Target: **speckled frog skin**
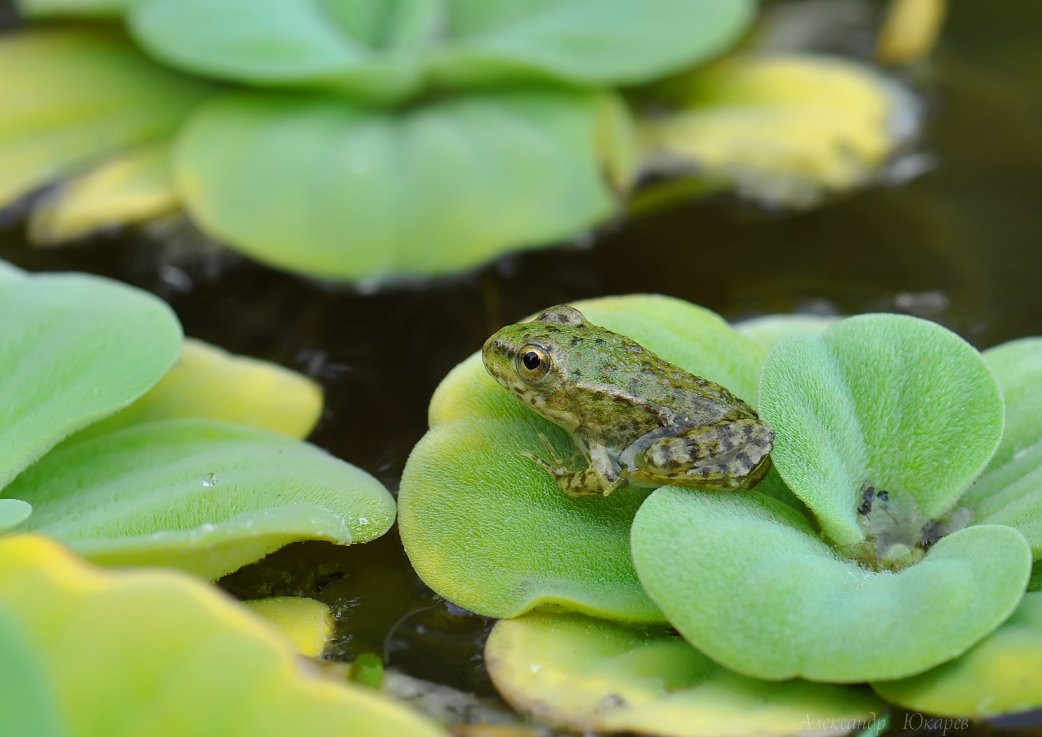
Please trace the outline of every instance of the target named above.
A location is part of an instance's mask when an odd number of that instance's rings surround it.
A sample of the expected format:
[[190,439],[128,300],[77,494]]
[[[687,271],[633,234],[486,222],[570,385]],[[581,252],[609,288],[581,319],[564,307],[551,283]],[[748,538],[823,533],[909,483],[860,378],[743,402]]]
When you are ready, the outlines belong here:
[[625,485],[642,486],[678,485],[708,490],[744,490],[756,485],[768,471],[774,434],[747,404],[719,385],[691,374],[652,353],[630,339],[589,323],[577,309],[566,305],[549,308],[533,320],[504,327],[486,341],[481,353],[487,372],[540,415],[571,433],[576,446],[586,461],[586,469],[569,468],[546,441],[549,462],[531,453],[523,454],[548,472],[568,496],[608,494]]

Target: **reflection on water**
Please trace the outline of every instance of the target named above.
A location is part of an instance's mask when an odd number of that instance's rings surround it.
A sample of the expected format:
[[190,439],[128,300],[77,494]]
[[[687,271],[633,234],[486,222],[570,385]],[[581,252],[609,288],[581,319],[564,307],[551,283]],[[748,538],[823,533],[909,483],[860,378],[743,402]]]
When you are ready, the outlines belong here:
[[[922,152],[936,163],[929,171],[904,186],[861,191],[809,213],[766,212],[726,200],[701,202],[606,229],[596,245],[525,254],[430,289],[368,295],[331,291],[241,261],[210,272],[207,258],[162,265],[155,249],[135,248],[134,236],[105,238],[81,249],[29,252],[17,225],[0,231],[0,256],[32,269],[81,269],[114,275],[157,291],[172,302],[190,335],[303,370],[325,385],[328,407],[313,440],[372,473],[394,490],[408,452],[425,430],[427,402],[439,379],[499,326],[548,305],[586,297],[633,292],[661,292],[698,302],[735,319],[773,311],[848,312],[894,309],[933,318],[953,328],[981,347],[1042,330],[1042,53],[1033,32],[1042,20],[1042,4],[1004,0],[990,3],[952,3],[951,22],[933,68],[923,71],[931,118]],[[334,654],[347,658],[364,651],[390,653],[392,662],[422,675],[474,688],[477,647],[487,623],[442,605],[414,578],[394,534],[379,542],[347,549],[315,543],[297,545],[225,580],[230,591],[244,597],[304,592],[332,604],[341,616]]]

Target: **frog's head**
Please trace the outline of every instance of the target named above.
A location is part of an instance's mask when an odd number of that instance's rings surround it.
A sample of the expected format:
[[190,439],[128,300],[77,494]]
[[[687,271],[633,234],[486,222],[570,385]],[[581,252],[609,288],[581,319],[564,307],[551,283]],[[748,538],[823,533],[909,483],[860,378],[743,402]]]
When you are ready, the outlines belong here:
[[567,305],[548,308],[531,321],[506,326],[490,337],[483,346],[482,359],[487,372],[507,389],[538,411],[544,407],[546,398],[567,385],[568,355],[569,348],[582,331],[591,327],[580,311]]

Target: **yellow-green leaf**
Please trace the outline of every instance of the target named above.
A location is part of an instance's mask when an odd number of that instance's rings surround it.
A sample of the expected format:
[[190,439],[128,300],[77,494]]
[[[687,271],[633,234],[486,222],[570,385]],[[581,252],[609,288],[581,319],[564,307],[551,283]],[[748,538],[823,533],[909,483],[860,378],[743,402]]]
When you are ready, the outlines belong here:
[[[444,734],[433,725],[371,691],[322,680],[305,671],[286,642],[269,627],[208,585],[171,571],[105,573],[88,566],[51,541],[30,535],[0,538],[0,619],[21,630],[35,669],[47,687],[48,711],[58,715],[70,734],[84,737],[219,735],[223,737],[261,737],[395,734],[401,737],[436,737]],[[0,733],[12,734],[9,713],[0,713]]]
[[678,108],[671,114],[648,116],[641,125],[648,160],[664,167],[694,170],[700,178],[726,180],[741,193],[759,200],[796,206],[811,204],[827,192],[848,189],[864,182],[875,173],[907,133],[909,120],[914,119],[910,95],[866,67],[836,58],[806,55],[740,56],[684,78],[665,94]]
[[266,620],[283,634],[292,644],[297,652],[307,657],[319,657],[333,635],[334,622],[329,607],[321,602],[310,598],[287,596],[250,600],[243,604],[256,615]]
[[745,677],[721,667],[666,629],[635,629],[577,615],[529,614],[519,619],[499,621],[489,637],[485,653],[490,676],[504,697],[519,710],[553,726],[582,732],[647,734],[662,737],[718,737],[722,735],[761,737],[815,733],[819,735],[843,734],[871,722],[883,709],[880,701],[855,689],[801,681],[769,682]]
[[154,387],[128,408],[102,422],[87,429],[84,434],[95,435],[130,425],[158,420],[188,418],[211,419],[254,426],[298,438],[305,438],[314,427],[322,411],[323,401],[321,387],[311,379],[272,363],[230,353],[201,341],[188,339],[183,343],[180,358]]
[[946,0],[889,0],[889,10],[877,43],[876,56],[879,61],[889,64],[903,64],[916,61],[929,54],[935,45],[946,14]]
[[30,220],[30,239],[37,244],[50,245],[85,236],[107,227],[141,221],[176,209],[179,201],[170,170],[170,149],[168,141],[138,148],[119,154],[48,192],[35,203]]
[[120,33],[94,28],[25,31],[0,36],[0,98],[5,101],[0,123],[0,208],[51,181],[98,160],[134,146],[165,139],[179,129],[188,114],[210,94],[210,87],[192,78],[179,75],[155,64],[130,44]]

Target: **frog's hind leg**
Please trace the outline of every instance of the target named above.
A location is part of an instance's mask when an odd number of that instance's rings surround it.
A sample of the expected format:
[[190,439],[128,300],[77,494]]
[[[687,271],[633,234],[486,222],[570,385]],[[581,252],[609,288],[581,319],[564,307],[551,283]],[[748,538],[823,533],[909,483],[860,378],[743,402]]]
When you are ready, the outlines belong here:
[[612,460],[605,447],[598,444],[589,444],[590,465],[585,469],[580,471],[567,467],[557,453],[554,447],[544,435],[539,435],[551,459],[549,463],[532,453],[522,451],[521,455],[532,461],[548,473],[566,495],[574,497],[594,495],[608,495],[625,483],[617,463]]
[[641,474],[665,484],[672,483],[710,490],[748,490],[761,481],[770,467],[769,455],[774,439],[774,431],[756,419],[740,419],[692,428],[678,435],[654,440],[644,449],[640,460]]

